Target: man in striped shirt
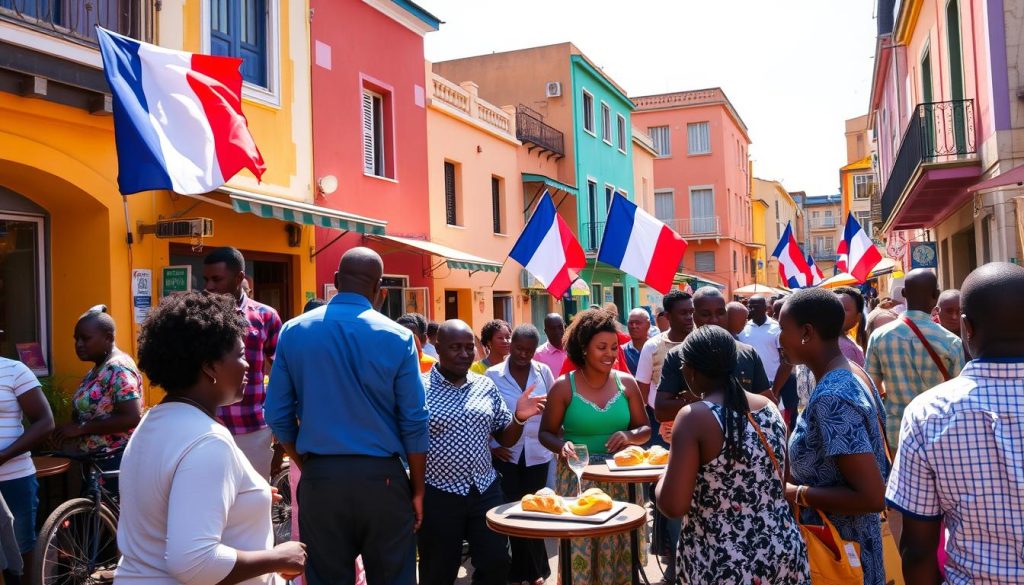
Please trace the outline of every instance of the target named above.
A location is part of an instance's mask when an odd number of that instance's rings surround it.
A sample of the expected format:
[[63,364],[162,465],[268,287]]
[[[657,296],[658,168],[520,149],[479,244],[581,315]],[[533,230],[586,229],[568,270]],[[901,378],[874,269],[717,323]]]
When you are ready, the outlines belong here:
[[1024,583],[1024,554],[1021,549],[1024,527],[1024,361],[1024,268],[1009,263],[989,263],[969,274],[962,289],[962,334],[975,359],[966,365],[959,376],[916,397],[904,411],[900,436],[901,444],[890,475],[886,498],[888,505],[903,514],[903,530],[900,544],[906,585],[941,582],[936,554],[943,519],[949,536],[945,547],[949,559],[944,563],[946,582],[955,585],[974,583],[1013,584]]

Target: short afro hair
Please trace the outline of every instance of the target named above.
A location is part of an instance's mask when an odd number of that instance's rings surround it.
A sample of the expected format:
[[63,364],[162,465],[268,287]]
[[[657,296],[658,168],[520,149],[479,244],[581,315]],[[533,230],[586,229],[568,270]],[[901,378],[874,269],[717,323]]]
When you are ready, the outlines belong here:
[[585,360],[584,355],[586,347],[597,334],[606,332],[617,334],[618,332],[616,315],[610,311],[602,308],[586,310],[577,314],[565,334],[564,347],[570,360],[578,367],[583,367]]
[[220,263],[224,263],[227,269],[236,274],[244,271],[245,262],[244,257],[237,248],[227,246],[217,248],[210,252],[204,259],[204,265],[211,265]]
[[511,337],[512,329],[509,323],[500,319],[494,319],[484,324],[481,330],[480,339],[482,345],[488,346],[495,335],[503,328],[507,329]]
[[152,383],[161,387],[169,394],[177,394],[193,386],[199,378],[202,366],[222,359],[248,331],[248,325],[231,296],[191,291],[165,297],[142,324],[138,350],[138,365]]
[[845,319],[845,310],[837,294],[830,290],[818,288],[806,288],[795,291],[785,302],[784,308],[787,312],[788,316],[800,326],[810,324],[824,341],[836,340],[842,334],[842,330]]
[[540,336],[539,332],[535,326],[529,323],[518,326],[512,333],[512,339],[526,339],[531,340],[535,343],[540,344]]
[[865,304],[865,300],[861,291],[856,288],[848,286],[841,286],[833,289],[833,292],[838,295],[845,295],[851,297],[855,303],[856,311],[860,314],[864,313]]
[[673,289],[664,296],[662,302],[664,311],[669,314],[673,309],[674,305],[679,302],[683,302],[692,298],[691,294],[679,289]]

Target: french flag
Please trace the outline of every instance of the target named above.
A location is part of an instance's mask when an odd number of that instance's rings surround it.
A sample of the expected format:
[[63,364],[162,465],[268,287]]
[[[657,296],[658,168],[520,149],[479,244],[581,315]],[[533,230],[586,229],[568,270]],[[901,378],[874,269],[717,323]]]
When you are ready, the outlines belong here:
[[639,208],[619,193],[615,193],[608,215],[597,260],[613,266],[643,281],[664,295],[670,290],[687,246],[686,241],[662,222]]
[[528,222],[509,255],[545,286],[549,293],[559,298],[567,291],[579,273],[587,265],[584,251],[564,219],[558,214],[549,192],[545,191],[537,205],[532,216]]
[[118,183],[122,195],[163,188],[186,196],[214,191],[242,169],[247,168],[259,179],[266,168],[241,110],[241,59],[185,53],[137,41],[97,27],[104,72],[112,92],[115,132],[119,168]]
[[809,280],[810,286],[816,286],[825,280],[824,274],[816,265],[812,256],[808,254],[807,259]]
[[802,288],[810,285],[811,277],[811,271],[806,259],[803,255],[793,234],[791,224],[788,224],[772,256],[779,259],[779,273],[782,280],[787,283],[787,288]]
[[839,272],[848,272],[848,246],[846,240],[844,239],[839,242],[837,249],[837,256],[836,267]]
[[839,245],[838,251],[841,260],[845,260],[843,269],[861,283],[865,282],[873,269],[882,259],[882,255],[875,245],[851,212],[848,217],[846,222],[843,241]]

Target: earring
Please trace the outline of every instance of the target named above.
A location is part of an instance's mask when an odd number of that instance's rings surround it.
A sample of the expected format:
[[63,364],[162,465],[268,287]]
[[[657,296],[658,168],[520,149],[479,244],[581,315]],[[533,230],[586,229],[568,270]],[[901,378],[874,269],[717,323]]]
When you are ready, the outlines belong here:
[[807,339],[806,338],[802,338],[801,343],[803,345],[805,345],[807,343]]
[[212,375],[208,374],[208,375],[210,378],[213,385],[216,385],[217,383],[217,379]]
[[583,353],[584,357],[588,355],[586,354],[589,352],[585,351]]

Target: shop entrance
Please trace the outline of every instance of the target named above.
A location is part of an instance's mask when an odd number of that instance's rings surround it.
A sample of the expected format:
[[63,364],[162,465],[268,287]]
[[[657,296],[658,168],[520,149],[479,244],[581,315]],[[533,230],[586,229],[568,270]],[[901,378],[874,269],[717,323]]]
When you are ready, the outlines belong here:
[[[245,250],[241,250],[245,260],[245,273],[250,282],[252,298],[277,310],[283,321],[295,316],[292,300],[292,257],[287,255]],[[205,284],[202,277],[203,260],[212,247],[200,252],[193,251],[190,245],[183,244],[170,244],[170,266],[191,266],[191,290],[201,290]]]

